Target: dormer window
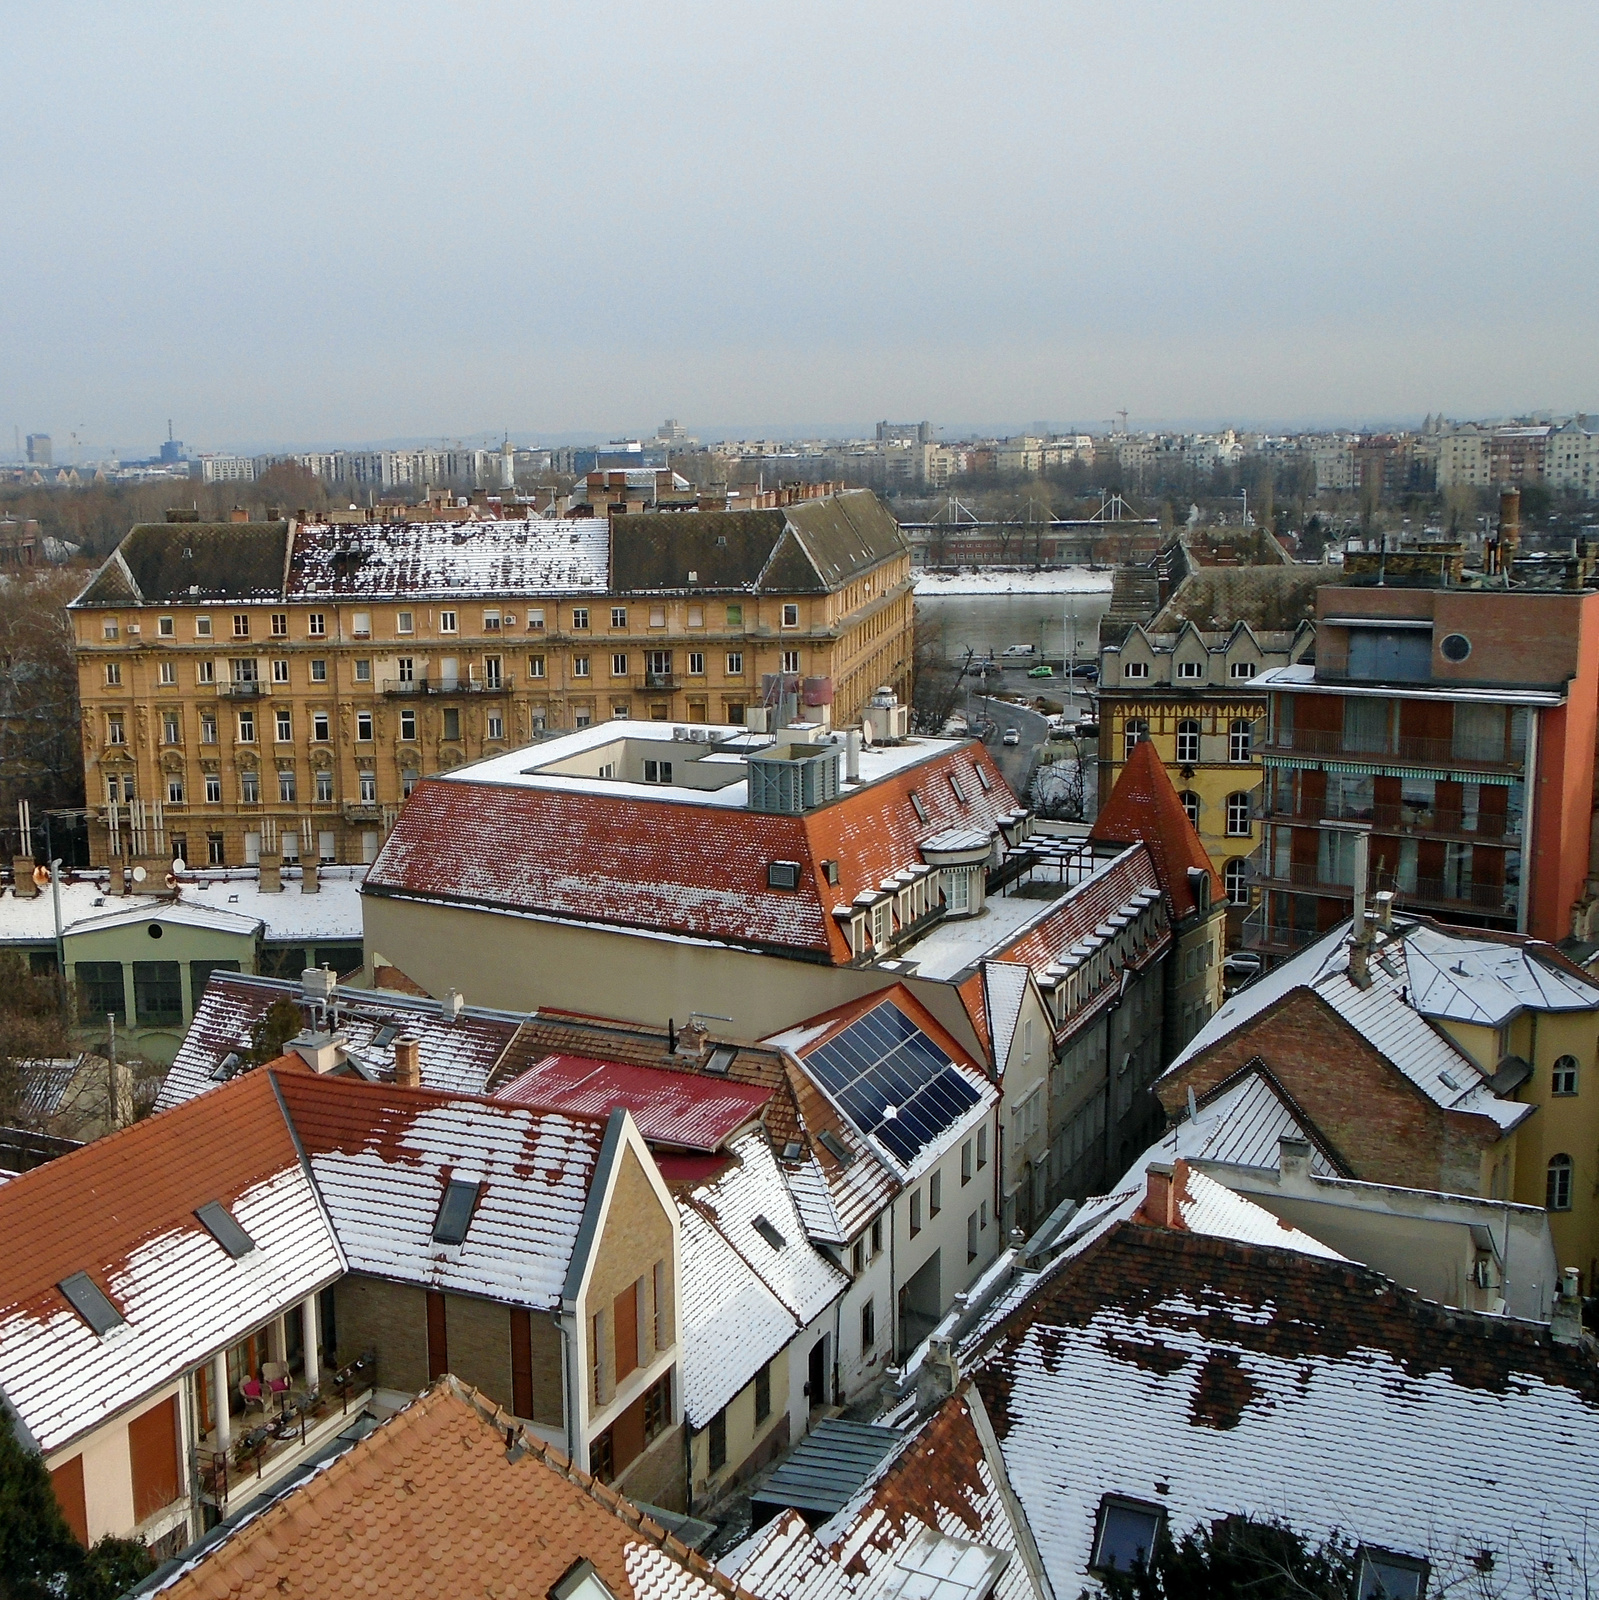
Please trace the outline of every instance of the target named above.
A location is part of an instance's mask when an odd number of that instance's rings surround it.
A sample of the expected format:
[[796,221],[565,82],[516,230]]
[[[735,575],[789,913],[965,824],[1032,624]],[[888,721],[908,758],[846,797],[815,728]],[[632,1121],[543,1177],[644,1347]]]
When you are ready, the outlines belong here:
[[1203,663],[1196,660],[1183,660],[1177,664],[1177,676],[1179,680],[1188,681],[1199,680],[1203,675]]
[[1124,664],[1122,673],[1124,680],[1147,680],[1150,675],[1148,662],[1130,661]]
[[1256,665],[1249,661],[1235,661],[1230,664],[1229,671],[1230,678],[1235,681],[1252,679],[1256,673]]

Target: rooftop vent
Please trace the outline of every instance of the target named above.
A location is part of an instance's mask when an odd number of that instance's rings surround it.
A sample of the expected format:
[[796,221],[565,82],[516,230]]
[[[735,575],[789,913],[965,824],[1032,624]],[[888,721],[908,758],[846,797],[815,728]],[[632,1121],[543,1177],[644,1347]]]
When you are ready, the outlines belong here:
[[212,1201],[196,1208],[195,1216],[225,1251],[234,1259],[240,1259],[256,1248],[254,1241],[224,1206],[219,1202]]
[[480,1193],[481,1186],[475,1182],[452,1180],[446,1188],[435,1222],[432,1237],[436,1243],[454,1245],[464,1242]]
[[124,1319],[100,1288],[85,1272],[78,1272],[61,1281],[58,1286],[65,1298],[97,1335],[104,1335],[114,1328],[123,1325]]
[[801,814],[835,799],[839,792],[840,751],[835,747],[797,744],[784,747],[780,753],[771,752],[747,757],[749,810],[765,814]]
[[761,1213],[754,1217],[752,1225],[764,1240],[775,1250],[783,1250],[786,1246],[786,1241],[782,1233]]
[[818,1136],[819,1141],[841,1166],[848,1166],[855,1158],[854,1153],[847,1148],[832,1130],[823,1130]]

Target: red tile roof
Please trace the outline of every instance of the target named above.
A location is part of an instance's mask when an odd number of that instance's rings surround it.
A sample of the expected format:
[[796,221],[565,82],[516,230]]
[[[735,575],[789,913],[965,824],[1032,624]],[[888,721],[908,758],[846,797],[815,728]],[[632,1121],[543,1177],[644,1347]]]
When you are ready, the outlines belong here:
[[1141,842],[1147,845],[1176,919],[1180,920],[1194,913],[1195,902],[1187,874],[1189,869],[1206,870],[1212,877],[1212,905],[1221,903],[1224,887],[1152,743],[1146,739],[1135,746],[1094,823],[1090,836],[1094,841],[1126,845]]
[[[920,842],[954,827],[993,830],[1018,802],[980,744],[938,748],[927,761],[851,791],[803,816],[764,815],[742,809],[549,788],[500,786],[463,777],[419,784],[363,885],[368,894],[418,895],[719,940],[775,951],[823,952],[840,964],[851,959],[848,945],[831,912],[903,868],[921,866]],[[766,874],[772,861],[797,861],[803,870],[797,891],[770,888]],[[823,861],[837,862],[838,883],[827,882]],[[927,817],[922,822],[909,799],[914,789]],[[950,777],[958,777],[965,799],[956,796]],[[986,790],[974,774],[979,766],[989,781]]]
[[647,1141],[707,1153],[718,1151],[729,1136],[758,1116],[771,1097],[771,1091],[719,1077],[558,1053],[547,1057],[495,1091],[495,1098],[541,1109],[604,1116],[619,1105],[628,1107]]

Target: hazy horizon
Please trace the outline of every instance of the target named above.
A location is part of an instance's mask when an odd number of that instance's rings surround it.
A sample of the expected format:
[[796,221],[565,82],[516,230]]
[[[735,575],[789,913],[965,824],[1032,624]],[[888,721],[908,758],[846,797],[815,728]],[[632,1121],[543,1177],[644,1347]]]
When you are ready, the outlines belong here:
[[887,0],[878,6],[526,7],[277,7],[268,15],[199,3],[152,17],[105,5],[7,10],[8,95],[0,110],[8,157],[0,183],[12,224],[0,263],[0,381],[5,427],[132,456],[152,452],[168,419],[194,449],[266,449],[448,435],[542,442],[652,430],[670,415],[703,437],[866,432],[872,423],[702,422],[702,417],[928,419],[956,438],[974,417],[1011,432],[1040,419],[1097,430],[1125,406],[1131,426],[1353,424],[1587,410],[1596,400],[1599,102],[1590,85],[1599,9],[1551,3],[1490,10],[1349,3],[1338,7],[1020,4],[973,9]]

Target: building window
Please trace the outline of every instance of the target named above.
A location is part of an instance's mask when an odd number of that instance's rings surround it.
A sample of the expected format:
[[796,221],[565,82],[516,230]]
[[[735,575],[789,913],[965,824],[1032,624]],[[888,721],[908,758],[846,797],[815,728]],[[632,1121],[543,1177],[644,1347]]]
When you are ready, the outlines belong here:
[[317,742],[327,742],[330,738],[330,721],[329,714],[325,711],[316,711],[312,716],[313,740]]
[[1124,759],[1130,759],[1136,746],[1149,736],[1149,727],[1146,718],[1131,718],[1124,725]]
[[210,660],[204,660],[196,663],[196,681],[200,686],[215,684],[215,663]]
[[673,780],[673,766],[672,762],[648,759],[643,762],[643,781],[647,783],[670,785]]
[[170,1025],[182,1022],[181,963],[175,962],[133,962],[136,1019],[140,1025]]
[[458,708],[447,708],[443,714],[443,730],[442,737],[448,741],[459,741],[461,737],[460,712]]
[[644,1433],[646,1445],[654,1440],[671,1424],[671,1373],[667,1372],[644,1395]]
[[1558,1057],[1553,1065],[1551,1081],[1551,1092],[1556,1095],[1568,1096],[1577,1094],[1579,1064],[1576,1057],[1568,1054]]
[[976,1165],[979,1171],[986,1166],[988,1159],[988,1129],[985,1124],[976,1131]]
[[120,746],[126,744],[125,724],[122,715],[115,714],[107,716],[107,741],[109,745]]
[[484,632],[501,631],[501,612],[497,609],[487,609],[483,612],[482,625]]
[[310,664],[310,681],[320,683],[327,681],[327,663],[325,659],[313,659]]
[[1149,676],[1149,663],[1139,661],[1130,661],[1123,664],[1122,673],[1124,680],[1147,680]]
[[309,613],[307,619],[308,636],[313,637],[324,637],[326,633],[325,615],[321,613]]
[[296,773],[292,770],[279,770],[278,775],[279,803],[288,804],[295,803],[297,797],[296,792]]
[[614,1476],[614,1448],[612,1430],[607,1430],[594,1440],[590,1447],[590,1470],[593,1477],[602,1482],[609,1483]]
[[1235,681],[1252,679],[1257,671],[1254,663],[1247,661],[1235,661],[1230,664],[1229,671],[1230,678]]
[[1201,812],[1201,799],[1197,792],[1191,791],[1183,791],[1178,797],[1191,824],[1197,828]]
[[758,1425],[771,1416],[771,1368],[769,1360],[757,1370],[754,1380],[754,1392],[755,1420]]
[[286,709],[278,709],[275,714],[276,742],[290,742],[292,738],[292,713]]
[[801,653],[796,650],[784,650],[781,656],[781,671],[786,674],[798,674],[801,670]]
[[214,713],[202,712],[200,720],[201,740],[202,744],[214,745],[218,742],[217,719]]
[[874,1258],[882,1253],[883,1247],[883,1226],[882,1217],[873,1220],[870,1231],[871,1247],[871,1253]]
[[400,736],[402,740],[415,740],[417,736],[417,730],[416,711],[409,709],[403,709],[399,715]]
[[1546,1209],[1550,1211],[1569,1211],[1572,1205],[1573,1160],[1568,1154],[1558,1154],[1549,1160],[1546,1177]]
[[401,635],[410,635],[414,633],[414,614],[409,611],[401,611],[397,613],[396,626],[397,633]]
[[664,628],[666,624],[666,609],[662,606],[651,606],[649,614],[649,627],[654,628]]
[[195,619],[195,631],[197,637],[208,638],[212,636],[212,624],[210,616],[200,616]]
[[288,633],[288,618],[286,613],[273,613],[271,617],[270,630],[272,637],[286,637]]
[[530,655],[529,660],[529,668],[530,678],[541,679],[546,676],[546,658],[542,655]]
[[1226,803],[1226,832],[1228,837],[1248,837],[1251,829],[1251,795],[1246,792],[1236,792],[1228,795]]
[[167,799],[169,804],[180,805],[184,803],[184,781],[182,777],[169,777],[167,784]]
[[1187,718],[1179,721],[1177,726],[1176,747],[1176,758],[1179,764],[1192,765],[1200,760],[1200,740],[1201,726],[1197,719]]
[[703,652],[691,651],[688,655],[688,675],[693,676],[703,676],[705,672],[705,656]]
[[234,614],[232,627],[233,637],[237,639],[250,637],[249,615],[245,614]]
[[781,625],[786,628],[798,627],[799,623],[799,605],[794,603],[786,603],[782,605],[781,618]]
[[1177,668],[1177,676],[1180,681],[1190,681],[1199,680],[1203,675],[1203,663],[1195,660],[1185,660],[1179,662]]
[[240,775],[241,803],[251,805],[258,804],[260,799],[259,784],[259,773],[254,769],[245,769]]
[[854,1276],[858,1278],[865,1270],[866,1260],[866,1245],[864,1237],[853,1244],[852,1251],[852,1271]]
[[457,632],[457,613],[453,610],[442,610],[439,615],[439,632],[446,634],[453,634]]
[[704,614],[703,607],[699,605],[688,605],[687,610],[687,626],[691,628],[704,627]]
[[126,1014],[123,967],[120,962],[79,962],[74,964],[74,972],[79,991],[80,1011],[83,1016],[94,1019],[97,1024],[109,1013],[120,1021],[125,1022]]
[[220,774],[208,773],[205,777],[205,801],[209,804],[220,804],[222,800],[222,787]]
[[331,803],[334,797],[333,773],[326,769],[319,769],[315,774],[315,798],[318,803]]
[[409,798],[420,779],[419,769],[409,767],[402,769],[402,794],[403,798]]
[[585,631],[589,629],[590,614],[588,607],[573,607],[571,627],[575,631]]
[[922,1196],[919,1188],[911,1192],[909,1211],[909,1232],[911,1237],[915,1237],[922,1229]]
[[1164,1513],[1161,1506],[1107,1495],[1099,1508],[1090,1567],[1093,1572],[1129,1572],[1148,1564],[1160,1534]]
[[727,1444],[726,1411],[725,1407],[711,1418],[707,1432],[708,1470],[712,1475],[725,1468],[727,1461]]
[[1232,858],[1225,863],[1223,876],[1226,898],[1231,903],[1237,905],[1247,905],[1249,897],[1247,883],[1247,864],[1243,858]]
[[610,614],[610,626],[614,629],[625,629],[627,625],[627,611],[625,607],[612,607]]
[[370,742],[373,738],[373,714],[368,711],[357,712],[356,725],[356,732],[357,740],[361,742]]
[[105,682],[107,686],[120,686],[122,681],[121,666],[120,662],[107,662],[105,666]]
[[255,717],[253,711],[240,711],[238,715],[238,741],[244,743],[255,743]]
[[180,715],[175,712],[169,712],[163,716],[163,743],[170,745],[178,745],[181,741],[181,724]]
[[377,800],[377,785],[375,773],[360,773],[359,778],[359,789],[360,803],[368,805],[375,804]]
[[220,866],[225,865],[225,836],[219,833],[207,833],[207,842],[208,864],[214,866]]
[[587,678],[590,674],[589,659],[585,654],[572,657],[572,668],[573,676],[577,678]]
[[159,683],[163,686],[175,686],[176,678],[175,663],[167,659],[159,663],[158,673]]
[[290,671],[288,659],[273,659],[271,673],[273,684],[288,684],[290,680]]
[[729,604],[726,608],[726,626],[731,627],[742,627],[742,604]]
[[969,1265],[977,1259],[978,1253],[978,1216],[975,1211],[969,1215],[967,1223],[967,1261]]
[[961,1182],[963,1186],[970,1182],[973,1175],[973,1145],[972,1140],[968,1139],[963,1142],[961,1149]]
[[628,672],[628,657],[626,653],[613,653],[611,660],[611,676],[616,677],[626,677]]
[[1234,719],[1229,725],[1229,761],[1236,763],[1246,763],[1251,760],[1252,744],[1252,723],[1247,719]]
[[737,677],[742,675],[744,670],[744,660],[742,651],[727,652],[726,663],[726,672],[728,677]]
[[545,627],[545,611],[541,608],[530,608],[527,613],[527,628],[531,631],[542,631]]
[[370,683],[372,679],[372,663],[370,658],[354,660],[354,680],[358,683]]
[[158,619],[158,633],[160,637],[167,638],[175,637],[175,619],[169,615]]
[[938,1215],[942,1208],[941,1195],[941,1172],[936,1171],[929,1177],[928,1194],[928,1213],[930,1218]]
[[500,740],[504,738],[504,726],[503,717],[496,713],[490,713],[486,720],[486,738],[493,740]]
[[863,1356],[871,1352],[875,1347],[876,1332],[875,1315],[875,1301],[868,1296],[861,1308],[861,1349]]

